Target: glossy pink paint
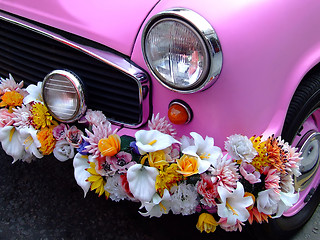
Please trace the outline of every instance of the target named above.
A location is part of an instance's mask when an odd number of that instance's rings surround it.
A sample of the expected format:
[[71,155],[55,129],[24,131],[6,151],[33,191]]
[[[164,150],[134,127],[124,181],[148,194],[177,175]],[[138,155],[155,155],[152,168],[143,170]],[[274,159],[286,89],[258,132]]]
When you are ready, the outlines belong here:
[[[157,81],[153,81],[153,106],[155,114],[160,111],[160,115],[166,115],[169,103],[174,99],[182,99],[190,105],[194,114],[194,119],[188,125],[176,126],[181,135],[192,131],[196,131],[201,134],[214,137],[216,144],[223,148],[225,137],[237,133],[245,134],[249,136],[256,134],[273,134],[280,135],[286,112],[292,96],[297,86],[307,71],[320,61],[320,34],[316,31],[314,23],[320,21],[320,16],[317,9],[320,9],[320,2],[315,0],[311,1],[307,4],[297,0],[291,1],[265,1],[209,1],[199,0],[195,6],[194,1],[184,0],[182,1],[162,1],[153,9],[150,16],[169,8],[178,7],[189,8],[200,14],[210,22],[215,29],[221,42],[223,57],[223,66],[221,74],[217,82],[206,91],[193,94],[182,94],[173,92],[160,85]],[[131,59],[146,69],[141,50],[141,33],[140,31]]]
[[31,1],[18,0],[0,0],[0,9],[43,23],[84,37],[98,42],[108,46],[124,54],[130,56],[134,42],[141,25],[149,12],[159,0],[113,1],[109,1],[101,0],[89,1],[67,0],[69,1],[59,0]]
[[161,11],[175,7],[181,7],[191,9],[203,16],[215,29],[221,42],[223,54],[223,69],[217,82],[206,91],[193,94],[182,94],[173,92],[162,86],[153,78],[153,112],[166,117],[169,103],[174,99],[182,99],[190,105],[194,114],[194,118],[188,125],[176,126],[180,135],[194,131],[214,137],[218,146],[223,147],[223,142],[227,136],[237,133],[249,135],[258,134],[280,134],[288,105],[296,87],[307,71],[320,61],[320,38],[315,24],[320,21],[318,11],[320,4],[318,0],[309,0],[307,5],[298,0],[277,1],[237,0],[222,1],[212,0],[198,0],[196,5],[193,0],[164,0],[157,4],[157,0],[117,1],[111,1],[98,0],[93,2],[83,1],[74,1],[50,0],[39,2],[0,0],[0,8],[7,11],[71,32],[104,44],[120,52],[131,56],[132,60],[147,70],[141,51],[141,29],[145,24],[144,20],[151,9],[149,17]]

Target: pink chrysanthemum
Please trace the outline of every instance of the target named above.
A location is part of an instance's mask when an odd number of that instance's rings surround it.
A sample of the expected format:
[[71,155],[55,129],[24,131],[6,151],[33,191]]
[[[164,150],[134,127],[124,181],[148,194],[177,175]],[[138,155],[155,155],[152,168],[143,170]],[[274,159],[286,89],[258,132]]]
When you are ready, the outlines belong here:
[[267,174],[266,178],[265,179],[265,188],[268,189],[278,189],[280,188],[279,183],[280,185],[280,176],[278,171],[276,170],[278,169],[270,169]]
[[288,193],[294,191],[293,188],[294,188],[294,184],[293,179],[291,174],[286,174],[288,175],[281,175],[280,178],[281,182],[280,180],[280,188],[282,192]]
[[201,203],[205,205],[205,206],[212,207],[216,206],[216,203],[215,198],[218,196],[217,185],[213,183],[210,176],[206,174],[201,174],[201,179],[198,183],[197,186],[197,190],[199,194],[204,198],[202,200],[201,198]]
[[28,127],[31,125],[32,115],[31,111],[31,107],[28,103],[28,105],[24,105],[24,104],[20,107],[14,108],[13,111],[13,119],[15,122],[13,125],[18,128]]
[[159,116],[159,112],[156,116],[152,115],[152,119],[148,121],[148,126],[150,130],[157,130],[163,133],[170,135],[174,137],[177,133],[176,131],[170,123],[164,117],[160,119]]
[[5,108],[1,108],[3,109],[0,109],[0,127],[11,126],[14,122],[15,121],[11,118],[13,118],[13,114],[8,111],[9,110]]
[[108,122],[105,116],[102,112],[103,111],[94,111],[90,109],[88,109],[85,116],[80,120],[79,119],[79,123],[88,123],[92,125],[106,124]]
[[23,86],[23,81],[19,82],[21,83],[16,83],[14,79],[11,74],[9,74],[9,78],[3,79],[5,78],[0,78],[1,83],[0,84],[0,93],[2,94],[8,91],[16,91],[21,90],[21,89]]
[[286,150],[287,158],[288,161],[285,163],[286,167],[286,171],[289,173],[293,173],[296,177],[299,177],[301,174],[300,170],[299,170],[301,163],[300,163],[302,159],[301,155],[302,153],[296,150],[299,150],[290,146],[286,143],[283,148]]
[[211,173],[213,175],[212,180],[214,184],[217,184],[217,186],[222,186],[226,188],[227,190],[232,191],[237,187],[237,180],[238,182],[240,176],[239,175],[237,167],[236,162],[233,161],[232,158],[228,158],[228,157],[227,153],[221,160],[217,161],[216,165],[213,169]]
[[83,139],[91,145],[86,146],[86,151],[93,155],[94,158],[96,158],[100,156],[102,156],[99,150],[98,145],[100,139],[105,138],[114,133],[113,131],[112,133],[111,125],[108,121],[106,124],[102,124],[94,125],[92,127],[92,132],[91,132],[87,129],[85,129],[85,131],[87,135],[87,137],[83,136]]

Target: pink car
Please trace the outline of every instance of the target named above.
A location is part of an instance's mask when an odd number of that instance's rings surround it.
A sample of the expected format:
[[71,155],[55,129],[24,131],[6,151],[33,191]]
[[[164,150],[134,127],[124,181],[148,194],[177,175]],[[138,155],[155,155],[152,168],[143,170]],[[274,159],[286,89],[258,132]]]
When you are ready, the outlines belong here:
[[282,232],[289,232],[300,227],[309,219],[319,202],[317,189],[320,182],[319,160],[320,140],[319,128],[320,124],[320,35],[319,31],[320,15],[320,2],[316,0],[305,1],[297,0],[278,1],[236,0],[227,1],[205,0],[194,1],[190,0],[81,1],[71,0],[23,1],[0,0],[0,76],[4,78],[11,74],[17,82],[22,80],[27,84],[34,84],[44,79],[43,98],[51,114],[61,122],[69,123],[77,120],[83,115],[86,108],[101,110],[112,124],[121,128],[120,134],[133,136],[138,130],[147,129],[147,123],[153,114],[167,117],[180,136],[194,131],[203,136],[214,136],[215,145],[223,148],[225,139],[232,134],[279,136],[300,149],[303,157],[300,168],[302,175],[294,178],[294,189],[300,192],[299,200],[280,218],[275,219],[267,226]]

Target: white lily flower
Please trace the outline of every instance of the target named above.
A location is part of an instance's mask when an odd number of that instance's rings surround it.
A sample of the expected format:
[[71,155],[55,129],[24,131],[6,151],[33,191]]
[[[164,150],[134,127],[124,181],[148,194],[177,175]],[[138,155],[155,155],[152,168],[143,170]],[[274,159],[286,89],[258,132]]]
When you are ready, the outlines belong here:
[[129,184],[129,188],[134,197],[142,202],[150,202],[153,196],[156,192],[155,184],[156,180],[157,175],[158,176],[159,172],[156,168],[152,167],[145,166],[141,164],[135,164],[128,169],[127,174],[127,179]]
[[192,145],[194,145],[194,139],[186,136],[184,134],[180,139],[181,145],[181,149],[184,149]]
[[19,130],[18,130],[20,134],[20,140],[26,152],[33,155],[37,158],[41,158],[44,156],[39,152],[38,148],[42,147],[41,146],[41,144],[37,137],[37,130],[35,129],[31,126],[27,127],[20,128]]
[[280,200],[278,205],[278,209],[276,215],[272,218],[277,218],[283,215],[283,213],[293,206],[298,200],[299,198],[299,193],[294,193],[294,190],[290,191],[292,192],[280,192]]
[[217,214],[222,218],[227,218],[227,223],[230,225],[234,225],[238,222],[236,221],[238,220],[242,222],[246,221],[249,217],[250,215],[247,209],[246,208],[253,204],[253,200],[252,197],[248,196],[249,197],[244,197],[244,190],[243,185],[239,182],[237,182],[237,187],[233,192],[229,192],[227,189],[221,186],[218,186],[218,192],[221,200],[221,204],[217,204],[218,209]]
[[195,132],[191,132],[190,135],[192,136],[194,140],[194,144],[192,145],[188,145],[188,142],[191,143],[193,142],[184,140],[184,145],[182,149],[182,153],[190,155],[198,158],[199,168],[199,172],[200,174],[206,171],[210,166],[210,165],[215,166],[218,160],[219,160],[223,157],[222,151],[219,147],[215,146],[214,145],[214,139],[210,137],[206,136],[205,140],[204,138],[203,140],[202,136]]
[[146,213],[138,212],[142,215],[146,217],[146,216],[153,217],[160,217],[163,213],[167,215],[170,209],[171,203],[169,191],[166,189],[165,188],[162,199],[156,192],[153,196],[151,202],[146,202],[141,204],[143,205],[140,207],[140,209],[144,207],[147,211]]
[[26,104],[30,103],[34,101],[35,102],[43,102],[42,93],[42,82],[38,82],[37,85],[32,84],[27,87],[26,90],[29,94],[23,99],[23,103]]
[[136,146],[138,147],[140,154],[144,154],[147,152],[154,152],[156,151],[165,149],[169,147],[174,143],[181,143],[175,139],[170,135],[162,133],[156,130],[141,130],[137,132],[136,132],[135,136],[136,140]]
[[13,157],[13,163],[24,158],[25,152],[24,146],[22,145],[20,137],[20,133],[12,126],[6,126],[1,128],[0,129],[0,139],[2,146],[3,150],[5,151],[7,155],[9,155]]
[[74,158],[73,160],[74,174],[75,179],[78,185],[83,189],[84,193],[84,197],[85,197],[90,188],[91,183],[88,181],[86,181],[91,175],[86,169],[90,168],[90,165],[88,161],[88,156],[77,153]]

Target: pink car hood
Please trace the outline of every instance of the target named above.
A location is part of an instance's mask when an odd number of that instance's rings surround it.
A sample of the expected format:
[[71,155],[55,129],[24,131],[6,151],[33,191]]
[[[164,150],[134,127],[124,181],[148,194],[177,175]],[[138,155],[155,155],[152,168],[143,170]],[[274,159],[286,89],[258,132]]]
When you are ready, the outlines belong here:
[[153,7],[156,5],[159,0],[122,0],[118,1],[96,0],[92,1],[76,0],[45,0],[41,1],[11,0],[0,0],[0,9],[6,11],[64,30],[93,40],[108,46],[126,55],[130,56],[138,32],[144,20]]

